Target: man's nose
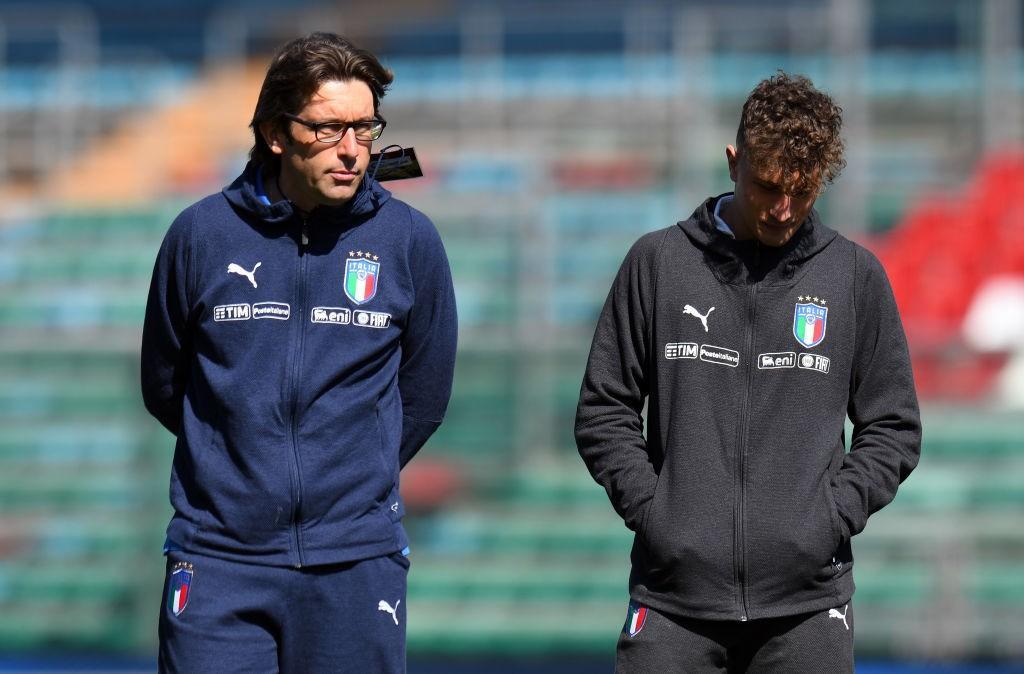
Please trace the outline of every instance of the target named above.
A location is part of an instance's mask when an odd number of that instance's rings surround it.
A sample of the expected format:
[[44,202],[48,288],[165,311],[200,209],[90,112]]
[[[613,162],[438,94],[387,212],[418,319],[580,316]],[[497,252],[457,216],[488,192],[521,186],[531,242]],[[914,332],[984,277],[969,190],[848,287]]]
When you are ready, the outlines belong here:
[[791,211],[792,197],[788,195],[783,194],[774,204],[770,210],[770,214],[779,222],[784,222],[791,218]]
[[337,143],[336,150],[339,156],[351,157],[355,157],[358,152],[359,144],[355,134],[355,130],[350,127],[346,128],[341,138]]

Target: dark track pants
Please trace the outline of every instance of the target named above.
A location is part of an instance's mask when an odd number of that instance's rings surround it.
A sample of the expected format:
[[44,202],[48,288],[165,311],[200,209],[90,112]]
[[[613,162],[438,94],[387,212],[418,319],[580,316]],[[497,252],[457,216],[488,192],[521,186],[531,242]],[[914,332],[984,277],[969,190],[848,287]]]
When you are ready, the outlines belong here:
[[388,674],[405,672],[406,583],[409,560],[400,554],[341,564],[298,569],[245,564],[182,552],[170,552],[159,624],[159,671],[187,674],[211,672],[270,673],[370,672]]
[[720,672],[727,673],[811,673],[844,674],[854,672],[853,645],[854,626],[852,604],[819,612],[746,622],[697,620],[668,616],[647,608],[642,628],[631,637],[630,630],[635,603],[631,603],[624,629],[618,640],[615,672],[619,674],[643,674],[654,671],[660,674]]

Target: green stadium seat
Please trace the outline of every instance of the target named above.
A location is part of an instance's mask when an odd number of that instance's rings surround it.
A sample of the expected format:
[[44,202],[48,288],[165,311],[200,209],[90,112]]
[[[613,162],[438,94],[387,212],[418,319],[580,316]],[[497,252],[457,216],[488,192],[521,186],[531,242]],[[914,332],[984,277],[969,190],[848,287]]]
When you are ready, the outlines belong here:
[[965,586],[969,597],[982,606],[999,605],[1015,608],[1020,614],[1024,615],[1024,562],[1012,559],[1000,563],[990,562],[978,563],[966,571]]

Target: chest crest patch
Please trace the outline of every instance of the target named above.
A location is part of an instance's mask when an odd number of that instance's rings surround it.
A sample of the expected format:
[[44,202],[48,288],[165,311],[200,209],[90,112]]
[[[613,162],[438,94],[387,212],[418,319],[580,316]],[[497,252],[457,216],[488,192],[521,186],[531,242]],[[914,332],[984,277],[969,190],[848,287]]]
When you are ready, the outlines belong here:
[[345,263],[344,280],[344,294],[353,302],[358,305],[365,304],[374,298],[379,287],[381,263],[378,256],[366,251],[350,251]]
[[811,348],[821,343],[825,337],[826,331],[828,310],[825,300],[816,296],[800,296],[795,306],[793,332],[797,341],[806,348]]

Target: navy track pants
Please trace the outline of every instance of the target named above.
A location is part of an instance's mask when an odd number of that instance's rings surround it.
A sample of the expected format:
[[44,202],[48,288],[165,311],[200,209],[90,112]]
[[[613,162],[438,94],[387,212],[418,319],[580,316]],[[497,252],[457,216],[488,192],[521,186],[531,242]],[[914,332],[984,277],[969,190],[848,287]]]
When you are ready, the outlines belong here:
[[388,674],[405,672],[406,591],[409,560],[400,553],[354,562],[297,569],[247,564],[184,552],[170,552],[167,556],[167,570],[159,623],[159,671],[185,674],[209,672],[269,673],[370,672]]

